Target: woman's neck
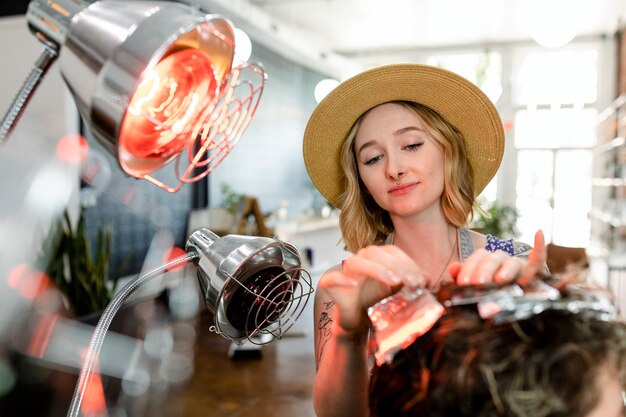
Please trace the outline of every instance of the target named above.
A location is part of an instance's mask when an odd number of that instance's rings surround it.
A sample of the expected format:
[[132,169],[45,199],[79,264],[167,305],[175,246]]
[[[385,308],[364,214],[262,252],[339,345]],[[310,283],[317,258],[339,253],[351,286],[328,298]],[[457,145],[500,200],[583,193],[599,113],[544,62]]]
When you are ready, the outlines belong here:
[[394,222],[394,244],[398,246],[407,252],[410,252],[412,248],[417,248],[421,251],[426,251],[430,252],[450,249],[455,240],[456,227],[445,221],[424,223],[406,222],[401,221],[399,222]]
[[399,247],[410,257],[414,260],[431,283],[438,281],[442,278],[448,280],[447,267],[451,262],[459,261],[458,246],[458,229],[447,221],[433,222],[406,222],[401,220],[394,223],[395,230],[393,244]]

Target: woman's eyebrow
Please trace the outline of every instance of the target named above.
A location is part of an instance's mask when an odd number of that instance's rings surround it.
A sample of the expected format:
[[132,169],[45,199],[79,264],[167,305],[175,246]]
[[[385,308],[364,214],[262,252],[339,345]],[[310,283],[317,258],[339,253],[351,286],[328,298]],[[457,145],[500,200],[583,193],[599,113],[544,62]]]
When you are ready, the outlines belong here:
[[407,132],[414,131],[425,132],[424,129],[421,128],[416,126],[408,126],[399,129],[393,132],[393,135],[396,136]]
[[[400,128],[391,133],[394,136],[398,136],[405,133],[412,131],[416,131],[424,133],[426,131],[425,130],[419,127],[415,126],[408,126],[406,127]],[[357,151],[357,156],[365,149],[369,147],[374,145],[376,142],[375,140],[369,140],[361,145]]]

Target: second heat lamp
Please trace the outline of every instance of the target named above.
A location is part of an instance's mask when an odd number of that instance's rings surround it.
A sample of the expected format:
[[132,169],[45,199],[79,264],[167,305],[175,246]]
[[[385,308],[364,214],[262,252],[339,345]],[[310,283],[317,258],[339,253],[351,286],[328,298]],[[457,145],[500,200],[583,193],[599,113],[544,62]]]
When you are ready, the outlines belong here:
[[[95,367],[107,331],[115,315],[130,295],[142,285],[170,270],[190,262],[196,265],[198,278],[207,307],[212,316],[212,323],[210,330],[238,344],[248,341],[257,344],[268,343],[282,337],[301,315],[313,291],[310,275],[303,269],[300,255],[296,248],[287,242],[265,237],[230,235],[219,237],[208,229],[200,229],[189,237],[186,244],[186,254],[135,278],[119,291],[103,312],[94,331],[79,377],[68,413],[68,417],[77,417],[80,412],[82,400],[93,376],[96,372]],[[260,339],[254,336],[269,336]]]
[[207,307],[213,318],[214,323],[211,329],[236,343],[251,341],[256,344],[259,339],[251,339],[251,336],[269,334],[273,336],[269,340],[281,337],[286,330],[290,328],[301,313],[313,290],[308,273],[302,269],[300,257],[296,248],[288,243],[264,237],[229,235],[221,237],[206,229],[201,229],[190,236],[187,242],[186,252],[199,254],[197,275]]

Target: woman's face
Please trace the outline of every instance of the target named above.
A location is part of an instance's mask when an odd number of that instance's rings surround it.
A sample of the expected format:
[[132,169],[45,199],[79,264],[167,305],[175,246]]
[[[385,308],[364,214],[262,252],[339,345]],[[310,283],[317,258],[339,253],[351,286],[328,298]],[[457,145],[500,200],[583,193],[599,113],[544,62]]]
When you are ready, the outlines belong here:
[[441,213],[439,201],[444,189],[443,153],[438,145],[426,132],[423,124],[412,109],[396,103],[385,103],[370,110],[362,120],[355,137],[354,146],[359,176],[378,205],[392,215],[401,216],[412,216],[423,213]]

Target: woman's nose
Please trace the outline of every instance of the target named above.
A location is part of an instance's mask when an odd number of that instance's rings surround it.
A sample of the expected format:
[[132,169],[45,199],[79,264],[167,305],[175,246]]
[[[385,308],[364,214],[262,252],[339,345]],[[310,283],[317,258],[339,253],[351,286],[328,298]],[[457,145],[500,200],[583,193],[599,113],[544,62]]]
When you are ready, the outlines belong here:
[[398,181],[404,176],[406,172],[406,168],[402,162],[401,158],[393,156],[388,156],[387,161],[386,173],[389,179],[393,181]]

